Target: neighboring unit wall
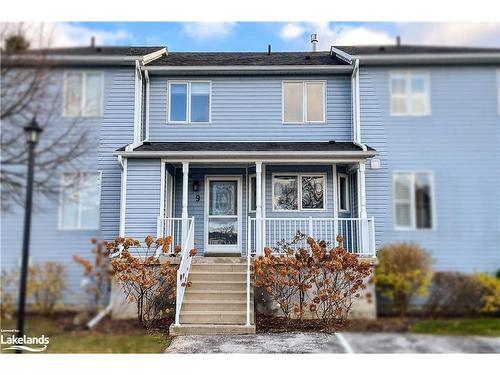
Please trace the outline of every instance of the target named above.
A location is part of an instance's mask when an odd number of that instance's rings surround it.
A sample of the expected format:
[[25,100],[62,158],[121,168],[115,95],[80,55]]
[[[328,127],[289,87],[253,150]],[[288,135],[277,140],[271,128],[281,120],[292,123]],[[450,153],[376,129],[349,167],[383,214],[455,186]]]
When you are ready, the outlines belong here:
[[[64,302],[68,304],[82,304],[82,267],[74,262],[72,258],[75,254],[88,258],[92,257],[91,250],[93,246],[89,240],[100,237],[100,230],[59,230],[59,213],[60,207],[59,194],[46,198],[35,192],[33,200],[33,208],[30,248],[30,265],[49,261],[62,263],[66,268],[68,287],[64,294]],[[63,90],[65,69],[53,69],[51,73],[51,88],[45,98],[51,101],[47,106],[49,110],[53,111],[49,126],[41,135],[38,148],[42,148],[48,144],[54,144],[56,137],[65,133],[68,127],[77,127],[72,133],[76,140],[85,131],[87,142],[84,146],[86,152],[80,157],[61,169],[70,172],[81,171],[98,172],[98,161],[99,135],[102,117],[75,118],[63,117]],[[1,212],[1,271],[19,270],[23,232],[24,208],[14,205],[12,212]],[[105,69],[92,69],[96,71],[104,71],[104,107],[109,100],[114,78],[113,72]],[[61,175],[57,174],[51,184],[59,185]],[[65,142],[72,142],[68,138]]]
[[[334,75],[327,77],[312,76],[306,77],[222,77],[208,78],[212,83],[211,124],[167,124],[168,94],[167,90],[169,77],[163,76],[151,76],[150,141],[157,141],[236,141],[267,141],[271,140],[292,141],[325,141],[329,140],[348,141],[352,139],[350,83],[350,75]],[[302,80],[327,80],[326,124],[282,124],[282,80]],[[206,77],[195,77],[191,80],[207,80]],[[176,76],[173,80],[183,80]]]
[[[361,113],[362,141],[378,150],[382,168],[374,171],[368,168],[366,173],[368,215],[376,217],[378,245],[398,241],[415,241],[431,252],[436,269],[470,272],[477,271],[494,271],[500,268],[500,138],[500,119],[497,100],[496,71],[495,67],[440,67],[416,68],[430,73],[431,101],[431,115],[418,117],[390,116],[389,105],[389,68],[361,67]],[[394,171],[433,171],[434,177],[435,230],[394,231],[392,175]]]

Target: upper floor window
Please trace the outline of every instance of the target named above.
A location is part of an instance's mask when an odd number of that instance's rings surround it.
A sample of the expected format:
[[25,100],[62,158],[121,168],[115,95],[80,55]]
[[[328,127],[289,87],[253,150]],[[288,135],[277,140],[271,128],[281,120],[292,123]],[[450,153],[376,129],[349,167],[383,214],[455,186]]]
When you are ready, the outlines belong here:
[[100,179],[100,172],[72,172],[62,174],[61,180],[60,201],[60,207],[59,228],[63,230],[90,230],[99,228]]
[[418,116],[430,114],[430,78],[429,73],[417,71],[399,71],[390,73],[390,107],[391,115],[395,115]]
[[321,123],[325,122],[325,91],[326,85],[324,81],[283,81],[282,95],[283,109],[283,123]]
[[273,194],[273,211],[288,211],[311,210],[324,210],[326,207],[326,175],[316,175],[303,174],[299,175],[277,175],[273,176],[272,186]]
[[206,123],[210,122],[210,110],[211,88],[211,83],[202,81],[184,81],[182,82],[169,82],[169,112],[168,121],[174,123]]
[[400,172],[394,174],[394,195],[395,229],[432,229],[434,226],[433,213],[433,181],[432,174],[428,172]]
[[69,117],[97,117],[102,115],[103,89],[103,73],[90,71],[86,72],[76,71],[67,71],[65,75],[64,96],[64,116]]

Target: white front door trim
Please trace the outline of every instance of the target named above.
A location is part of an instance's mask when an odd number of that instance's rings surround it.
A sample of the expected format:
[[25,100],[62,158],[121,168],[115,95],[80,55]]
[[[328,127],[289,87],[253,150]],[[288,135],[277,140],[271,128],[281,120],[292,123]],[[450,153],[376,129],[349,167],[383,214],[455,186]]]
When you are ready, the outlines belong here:
[[[241,254],[242,250],[242,238],[243,234],[242,227],[242,179],[241,175],[205,175],[204,214],[204,246],[206,254],[215,253],[228,253],[232,254],[237,253]],[[238,224],[237,243],[235,246],[231,245],[209,245],[208,240],[209,202],[210,200],[209,182],[214,181],[237,181],[237,216]]]

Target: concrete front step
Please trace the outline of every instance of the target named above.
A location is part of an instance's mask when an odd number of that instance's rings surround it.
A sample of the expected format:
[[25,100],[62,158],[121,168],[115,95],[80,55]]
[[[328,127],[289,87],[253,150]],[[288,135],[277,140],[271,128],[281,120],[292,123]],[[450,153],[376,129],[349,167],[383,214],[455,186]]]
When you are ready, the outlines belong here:
[[195,269],[196,272],[245,272],[246,274],[247,268],[247,264],[227,263],[218,263],[196,264],[192,263],[192,273]]
[[183,301],[182,312],[198,312],[221,311],[231,311],[246,312],[246,301],[217,300],[212,300],[208,301]]
[[194,283],[198,281],[246,281],[247,276],[247,272],[241,272],[237,271],[227,272],[212,271],[208,272],[204,271],[200,271],[196,268],[191,270],[189,274],[189,280]]
[[247,262],[247,258],[245,257],[224,257],[216,256],[218,257],[204,256],[195,256],[192,262],[192,264],[196,265],[201,264],[246,264]]
[[192,282],[192,284],[187,290],[186,294],[188,294],[192,291],[206,290],[221,291],[242,291],[246,292],[247,285],[246,281],[195,281],[197,282]]
[[[216,290],[192,290],[192,288],[188,288],[184,297],[184,301],[192,301],[190,302],[199,301],[226,301],[241,302],[246,301],[246,296],[247,294],[246,289],[243,291],[232,291],[228,290],[224,291]],[[251,288],[251,301],[253,301],[253,288]]]
[[[197,312],[182,311],[180,315],[180,322],[183,324],[218,324],[222,325],[227,324],[246,324],[246,311],[209,311],[203,312],[195,311]],[[252,323],[253,321],[253,310],[250,317]]]
[[169,329],[169,333],[171,336],[186,335],[205,335],[228,334],[255,334],[255,325],[248,326],[242,325],[235,325],[227,324],[223,325],[211,324],[181,324],[180,326],[176,326],[172,324]]

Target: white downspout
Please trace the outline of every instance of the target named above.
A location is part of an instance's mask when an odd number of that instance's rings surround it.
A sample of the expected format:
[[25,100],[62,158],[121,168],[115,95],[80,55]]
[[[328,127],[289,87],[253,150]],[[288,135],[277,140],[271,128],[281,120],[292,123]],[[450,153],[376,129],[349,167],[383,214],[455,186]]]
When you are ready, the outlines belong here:
[[360,113],[360,100],[359,77],[359,59],[354,59],[354,65],[351,80],[352,105],[353,123],[353,143],[359,147],[364,151],[367,151],[367,148],[365,144],[361,143]]

